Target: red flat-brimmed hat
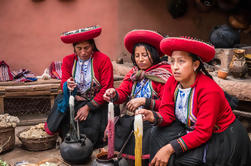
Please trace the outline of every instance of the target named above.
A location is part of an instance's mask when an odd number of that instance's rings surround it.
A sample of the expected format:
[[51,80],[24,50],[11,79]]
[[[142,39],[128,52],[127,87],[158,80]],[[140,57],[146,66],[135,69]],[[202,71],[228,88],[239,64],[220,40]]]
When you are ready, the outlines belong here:
[[196,55],[200,57],[204,62],[208,62],[214,58],[215,54],[215,49],[213,45],[200,41],[191,37],[170,37],[163,39],[160,44],[160,48],[163,53],[169,55],[167,56],[172,56],[172,52],[175,51],[184,51],[195,54]]
[[133,30],[129,32],[128,32],[125,37],[124,39],[124,43],[127,50],[131,53],[133,53],[133,48],[135,44],[140,43],[146,43],[154,47],[159,51],[159,52],[161,56],[160,43],[160,42],[164,37],[158,33],[154,31],[148,30]]
[[100,35],[101,33],[102,28],[101,27],[96,25],[97,26],[92,26],[80,29],[67,32],[62,33],[61,37],[60,35],[61,40],[65,43],[75,43],[92,39]]

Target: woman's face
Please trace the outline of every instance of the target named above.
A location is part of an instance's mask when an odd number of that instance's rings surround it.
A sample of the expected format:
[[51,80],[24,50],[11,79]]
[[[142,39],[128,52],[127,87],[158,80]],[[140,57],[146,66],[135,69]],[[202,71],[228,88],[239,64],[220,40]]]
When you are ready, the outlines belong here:
[[140,68],[138,69],[145,70],[152,66],[152,64],[153,60],[152,60],[150,52],[146,50],[147,49],[143,46],[137,46],[135,49],[135,61],[137,65]]
[[93,50],[92,45],[87,41],[86,41],[76,44],[74,48],[75,52],[80,59],[83,60],[88,60],[91,56],[93,52]]
[[182,51],[174,51],[173,50],[172,55],[170,58],[171,67],[173,75],[176,81],[181,82],[189,82],[193,81],[190,79],[195,79],[196,72],[195,72],[199,65],[199,61],[197,61],[193,62],[192,58],[189,54],[188,52]]

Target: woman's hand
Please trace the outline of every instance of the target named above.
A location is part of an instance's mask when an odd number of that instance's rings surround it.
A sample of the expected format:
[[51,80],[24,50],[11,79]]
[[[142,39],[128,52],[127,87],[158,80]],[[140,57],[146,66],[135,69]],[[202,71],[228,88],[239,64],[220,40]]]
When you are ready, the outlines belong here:
[[145,103],[146,98],[134,98],[130,100],[126,105],[127,109],[132,112],[136,112],[134,111],[139,107],[146,104]]
[[77,85],[72,77],[70,77],[67,81],[67,86],[70,91],[73,91]]
[[135,113],[135,115],[140,114],[142,114],[142,118],[144,121],[148,121],[152,123],[154,123],[155,119],[152,111],[145,109],[139,109],[141,110],[137,110]]
[[108,89],[107,89],[103,96],[103,98],[105,101],[110,102],[111,100],[115,98],[116,94],[116,90],[114,88],[110,88]]
[[163,146],[156,154],[152,160],[150,164],[152,166],[165,166],[167,165],[171,155],[174,153],[174,150],[171,144],[166,144],[168,145]]
[[84,106],[79,109],[75,118],[75,120],[80,120],[78,121],[86,120],[86,119],[88,116],[90,109],[88,106],[89,105],[86,105]]
[[76,102],[77,101],[84,101],[86,99],[78,95],[75,95]]

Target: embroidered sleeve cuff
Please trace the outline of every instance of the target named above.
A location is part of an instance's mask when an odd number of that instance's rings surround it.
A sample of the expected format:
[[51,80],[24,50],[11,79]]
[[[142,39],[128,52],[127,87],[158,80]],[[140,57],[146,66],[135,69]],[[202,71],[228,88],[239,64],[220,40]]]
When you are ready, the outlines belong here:
[[151,99],[150,98],[146,98],[145,101],[145,107],[146,109],[150,109],[151,103]]
[[86,104],[92,109],[90,110],[95,110],[96,109],[100,106],[95,100],[92,100]]
[[112,102],[116,102],[119,98],[118,92],[116,90],[115,93],[116,92],[115,96],[112,100],[114,101]]
[[188,150],[187,147],[182,138],[178,138],[180,139],[177,139],[170,141],[170,143],[174,149],[175,150],[175,154],[178,155]]
[[152,100],[151,98],[151,105],[150,106],[151,110],[154,110],[155,108],[155,100]]
[[153,111],[152,111],[154,116],[154,120],[155,118],[153,125],[156,125],[154,126],[161,124],[163,120],[162,116],[157,112]]
[[155,100],[150,98],[146,98],[145,105],[144,107],[147,109],[149,109],[153,111],[155,108]]

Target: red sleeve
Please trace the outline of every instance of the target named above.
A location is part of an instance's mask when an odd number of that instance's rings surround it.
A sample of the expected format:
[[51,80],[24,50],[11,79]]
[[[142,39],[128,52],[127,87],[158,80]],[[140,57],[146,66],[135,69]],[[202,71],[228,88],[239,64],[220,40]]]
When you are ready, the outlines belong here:
[[131,74],[133,73],[133,69],[131,69],[125,76],[122,82],[119,87],[119,88],[116,89],[116,90],[118,94],[118,101],[117,99],[116,103],[120,104],[125,102],[127,100],[131,93],[132,89],[133,83],[130,78]]
[[161,116],[162,121],[161,122],[159,125],[160,126],[165,126],[172,123],[175,119],[174,108],[175,104],[174,103],[174,92],[176,85],[177,87],[177,82],[175,81],[173,76],[171,77],[170,77],[164,87],[164,91],[162,96],[161,103],[159,109],[159,113]]
[[152,85],[154,90],[158,95],[158,99],[151,99],[151,104],[150,109],[155,111],[159,111],[158,110],[161,104],[162,94],[163,96],[165,84],[160,83],[152,82]]
[[212,134],[216,123],[217,116],[220,111],[221,106],[220,106],[223,102],[219,92],[213,92],[204,95],[200,98],[198,102],[200,106],[198,109],[199,109],[199,111],[197,115],[197,121],[195,125],[195,129],[187,134],[176,140],[179,144],[181,146],[180,150],[184,151],[195,148],[208,141]]
[[62,72],[61,87],[62,91],[63,90],[63,86],[64,82],[66,82],[68,78],[72,77],[72,70],[74,59],[74,55],[69,55],[65,57],[64,56],[61,68]]
[[[92,108],[90,109],[94,109],[105,103],[105,100],[103,99],[103,95],[107,89],[112,88],[113,86],[113,68],[112,64],[110,60],[106,55],[102,54],[101,56],[97,57],[96,58],[97,61],[95,62],[94,67],[95,76],[97,75],[95,74],[99,75],[99,80],[98,80],[101,85],[101,89],[100,90],[93,99],[93,100],[88,103],[88,107],[89,106]],[[102,59],[101,57],[102,55]],[[97,62],[99,63],[96,63]]]

